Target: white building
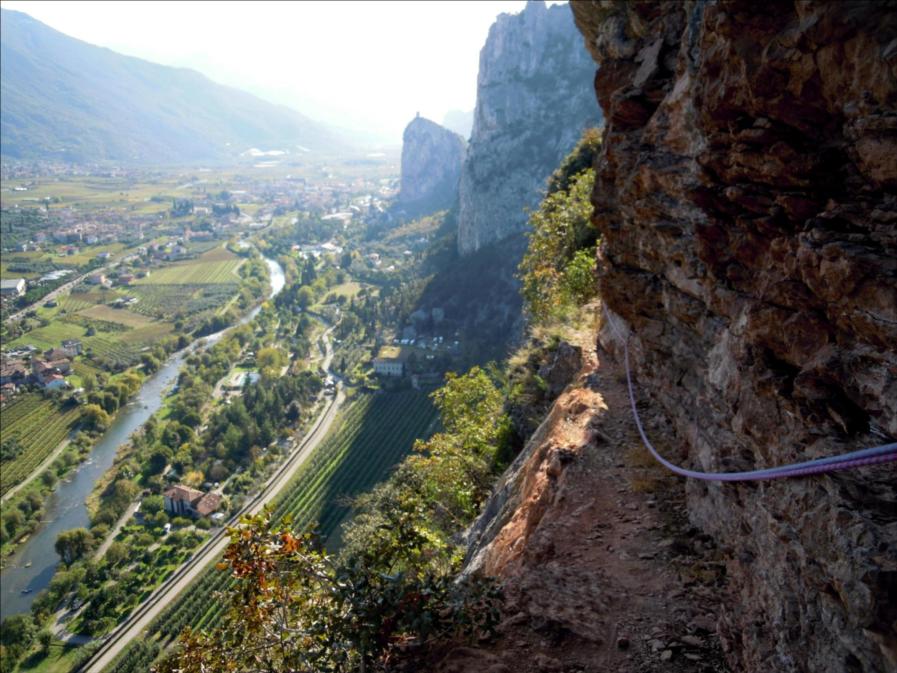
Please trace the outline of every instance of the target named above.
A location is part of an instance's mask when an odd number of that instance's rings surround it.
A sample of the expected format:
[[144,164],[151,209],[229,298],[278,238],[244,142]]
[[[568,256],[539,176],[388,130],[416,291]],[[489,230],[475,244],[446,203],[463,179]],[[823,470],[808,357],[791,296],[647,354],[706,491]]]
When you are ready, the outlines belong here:
[[405,354],[400,348],[392,347],[385,347],[381,349],[378,357],[373,360],[373,367],[376,374],[384,376],[397,377],[402,377],[405,373],[405,362],[407,358]]
[[25,293],[26,287],[26,282],[24,278],[17,278],[19,279],[4,280],[0,281],[0,295],[5,296],[21,296]]
[[375,373],[379,375],[399,377],[403,376],[404,372],[404,362],[397,360],[386,358],[376,358],[373,362],[373,366]]

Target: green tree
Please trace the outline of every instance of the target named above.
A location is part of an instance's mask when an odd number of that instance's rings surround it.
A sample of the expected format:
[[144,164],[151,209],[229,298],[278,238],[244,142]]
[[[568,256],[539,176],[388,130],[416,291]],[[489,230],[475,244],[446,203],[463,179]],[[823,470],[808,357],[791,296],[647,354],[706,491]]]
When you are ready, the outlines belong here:
[[0,626],[0,645],[4,651],[3,671],[12,670],[12,666],[31,646],[38,630],[30,613],[13,615],[3,620]]
[[301,308],[305,309],[312,305],[315,299],[314,292],[307,286],[303,286],[297,291],[296,298],[296,304]]
[[41,648],[41,652],[46,656],[49,652],[51,646],[54,640],[54,635],[50,630],[44,629],[38,633],[37,638]]
[[24,447],[20,442],[18,437],[10,437],[0,442],[0,461],[6,462],[14,459],[24,451]]
[[70,565],[85,555],[89,550],[93,539],[89,531],[84,528],[77,528],[61,533],[58,537],[55,544],[55,549],[65,564]]
[[259,350],[256,356],[256,362],[261,375],[267,379],[271,379],[279,377],[281,370],[287,361],[286,355],[280,348],[274,347],[267,347]]
[[118,542],[113,542],[106,551],[104,559],[110,566],[115,566],[129,557],[129,549],[124,543]]
[[86,393],[91,393],[96,389],[97,385],[96,377],[92,373],[88,372],[81,375],[82,385]]
[[172,456],[172,451],[167,447],[162,446],[155,449],[150,455],[147,461],[146,466],[149,473],[153,475],[159,474],[164,470]]
[[9,538],[14,538],[16,534],[25,522],[25,517],[19,508],[11,508],[2,514],[2,523],[3,527],[6,531]]
[[143,498],[141,505],[141,511],[147,515],[156,514],[164,509],[164,498],[160,495],[151,495]]
[[124,511],[137,497],[140,491],[139,485],[127,478],[119,478],[114,483],[112,487],[109,499],[110,504],[118,511]]
[[105,430],[109,425],[111,421],[109,414],[103,408],[96,404],[88,404],[83,407],[82,416],[86,428],[100,431]]

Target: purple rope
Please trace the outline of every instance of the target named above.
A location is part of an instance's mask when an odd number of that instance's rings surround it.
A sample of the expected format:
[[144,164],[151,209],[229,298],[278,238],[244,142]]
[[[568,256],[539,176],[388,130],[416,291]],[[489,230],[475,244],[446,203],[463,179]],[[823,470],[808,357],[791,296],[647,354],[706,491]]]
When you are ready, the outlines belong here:
[[629,359],[628,338],[622,335],[613,321],[605,304],[604,311],[609,324],[624,348],[624,359],[631,410],[634,420],[643,443],[655,459],[669,470],[681,476],[708,481],[719,481],[728,482],[769,480],[818,474],[859,467],[897,461],[897,442],[850,452],[837,456],[812,460],[778,467],[740,472],[725,472],[721,473],[690,470],[677,466],[666,459],[657,451],[648,438],[638,413]]

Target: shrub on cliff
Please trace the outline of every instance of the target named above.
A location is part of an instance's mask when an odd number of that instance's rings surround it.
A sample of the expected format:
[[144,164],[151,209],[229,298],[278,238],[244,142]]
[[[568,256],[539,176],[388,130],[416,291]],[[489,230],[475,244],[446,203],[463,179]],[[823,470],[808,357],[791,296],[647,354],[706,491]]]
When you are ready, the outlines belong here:
[[392,532],[396,544],[369,548],[361,554],[338,560],[319,549],[313,536],[291,532],[289,520],[277,525],[265,514],[244,519],[242,526],[230,530],[231,540],[219,569],[229,571],[236,581],[228,592],[229,608],[215,629],[207,634],[187,630],[180,638],[180,652],[162,664],[161,670],[188,673],[217,670],[314,671],[318,673],[383,670],[385,663],[409,644],[421,645],[431,640],[452,637],[476,636],[493,631],[499,616],[495,604],[499,594],[490,583],[474,578],[459,583],[450,575],[419,565],[416,553],[421,544],[421,534],[409,518],[399,518]]
[[522,293],[526,309],[533,323],[544,323],[563,314],[571,307],[585,302],[595,294],[594,263],[597,233],[591,223],[592,208],[590,199],[595,177],[592,167],[601,145],[601,133],[599,129],[586,129],[578,143],[549,178],[547,194],[536,211],[530,214],[528,240],[528,248],[519,266],[519,273],[523,284]]
[[534,322],[542,323],[562,313],[572,305],[583,302],[594,294],[595,283],[593,277],[594,251],[597,235],[590,222],[592,210],[590,199],[595,177],[594,170],[588,168],[570,178],[568,188],[548,194],[530,218],[529,244],[519,268],[523,285],[522,292],[527,311]]

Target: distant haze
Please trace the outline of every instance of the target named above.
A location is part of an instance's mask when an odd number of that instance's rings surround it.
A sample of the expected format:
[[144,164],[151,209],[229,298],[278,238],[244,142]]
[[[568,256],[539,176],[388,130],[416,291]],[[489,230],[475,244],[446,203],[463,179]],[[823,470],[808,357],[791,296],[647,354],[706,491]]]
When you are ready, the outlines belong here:
[[519,13],[526,3],[521,0],[464,2],[214,2],[1,2],[4,8],[20,10],[72,37],[163,64],[194,68],[218,82],[241,88],[268,100],[288,105],[311,117],[383,143],[400,144],[402,129],[417,114],[441,121],[449,110],[472,110],[475,104],[478,57],[489,28],[500,12]]
[[442,125],[446,128],[459,134],[466,140],[470,138],[473,123],[474,109],[465,111],[452,109],[447,112],[443,118]]

